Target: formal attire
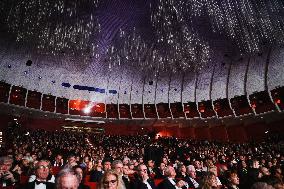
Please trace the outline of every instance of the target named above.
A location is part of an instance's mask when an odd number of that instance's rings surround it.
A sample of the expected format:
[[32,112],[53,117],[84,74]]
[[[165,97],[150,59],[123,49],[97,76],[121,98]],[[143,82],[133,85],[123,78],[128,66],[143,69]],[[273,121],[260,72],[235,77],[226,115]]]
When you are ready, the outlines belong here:
[[85,185],[82,183],[80,183],[78,189],[90,189],[90,187],[86,185]]
[[141,177],[137,177],[137,178],[133,180],[130,184],[130,189],[156,189],[156,187],[154,181],[155,180],[149,179],[146,180],[148,181],[143,181]]
[[163,179],[167,177],[164,175],[164,171],[161,170],[157,168],[155,168],[152,170],[156,173],[155,174],[154,178],[157,179]]
[[188,175],[179,175],[179,177],[177,177],[184,181],[188,183],[188,188],[198,188],[199,186],[198,182],[194,179],[192,178]]
[[[160,184],[159,184],[157,188],[160,189],[178,189],[180,188],[176,186],[176,182],[175,179],[169,178],[164,179]],[[188,188],[189,187],[185,186],[183,187],[181,188],[184,189]]]
[[55,189],[55,183],[47,182],[43,182],[36,180],[32,182],[28,182],[24,188],[25,189]]
[[128,177],[124,176],[122,176],[122,180],[124,184],[126,189],[129,189],[130,185],[130,179]]
[[99,182],[103,175],[104,171],[101,171],[93,170],[91,171],[90,172],[90,180],[88,181],[93,182]]

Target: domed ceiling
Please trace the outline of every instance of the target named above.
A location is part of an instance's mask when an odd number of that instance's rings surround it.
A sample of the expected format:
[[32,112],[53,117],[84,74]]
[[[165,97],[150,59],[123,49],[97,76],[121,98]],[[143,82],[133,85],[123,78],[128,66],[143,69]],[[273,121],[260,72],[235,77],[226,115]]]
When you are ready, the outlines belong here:
[[12,39],[25,46],[36,56],[61,59],[66,56],[70,65],[65,66],[75,67],[80,71],[91,73],[100,66],[104,69],[111,69],[118,66],[133,66],[142,70],[154,69],[158,71],[182,72],[193,71],[198,71],[208,63],[216,51],[225,51],[224,55],[229,52],[231,56],[238,54],[250,54],[262,51],[264,47],[283,44],[284,37],[283,20],[284,3],[280,0],[259,1],[259,0],[238,1],[226,0],[219,1],[215,0],[191,0],[187,1],[157,0],[146,0],[142,1],[128,0],[85,0],[81,1],[73,0],[68,1],[62,0],[55,1],[17,0],[2,0],[1,5],[1,31],[12,35]]

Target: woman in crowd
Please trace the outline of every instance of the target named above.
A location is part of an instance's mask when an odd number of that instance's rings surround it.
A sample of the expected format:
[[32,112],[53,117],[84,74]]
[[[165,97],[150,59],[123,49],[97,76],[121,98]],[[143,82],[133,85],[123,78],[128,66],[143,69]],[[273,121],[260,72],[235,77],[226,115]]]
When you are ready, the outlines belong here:
[[238,173],[233,172],[229,172],[228,175],[227,182],[228,182],[227,184],[227,188],[230,189],[239,189],[238,184],[239,186],[240,181],[239,183],[239,178],[237,174]]
[[109,170],[105,172],[100,182],[99,183],[98,189],[121,189],[122,187],[121,183],[120,182],[119,175],[113,170]]
[[215,174],[213,172],[209,172],[205,174],[201,182],[200,187],[202,189],[216,189],[218,187],[217,183],[217,179]]

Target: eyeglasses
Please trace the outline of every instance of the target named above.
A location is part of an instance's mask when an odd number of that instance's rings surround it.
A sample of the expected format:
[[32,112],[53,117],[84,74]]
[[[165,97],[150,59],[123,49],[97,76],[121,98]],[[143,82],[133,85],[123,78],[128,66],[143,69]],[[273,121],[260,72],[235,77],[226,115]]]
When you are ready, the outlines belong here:
[[49,169],[51,167],[47,166],[41,165],[36,167],[38,168],[36,169]]
[[104,181],[103,184],[105,185],[114,184],[118,181],[116,180],[111,180],[109,181]]

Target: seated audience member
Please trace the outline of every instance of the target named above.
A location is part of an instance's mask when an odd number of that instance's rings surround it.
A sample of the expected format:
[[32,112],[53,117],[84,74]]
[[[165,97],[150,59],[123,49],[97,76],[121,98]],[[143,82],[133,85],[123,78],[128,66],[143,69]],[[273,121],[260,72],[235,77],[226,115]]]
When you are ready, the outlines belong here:
[[201,162],[199,160],[195,160],[193,164],[195,168],[196,172],[196,175],[198,179],[202,178],[205,173],[203,170],[203,168]]
[[215,174],[211,172],[207,172],[209,173],[205,173],[201,181],[200,186],[201,189],[213,189],[218,187],[217,182],[217,180]]
[[217,186],[220,188],[222,185],[222,184],[218,176],[217,175],[217,167],[213,165],[213,167],[212,165],[209,169],[208,167],[208,171],[214,173],[214,174],[216,177],[217,182]]
[[78,189],[80,183],[80,179],[78,175],[76,174],[74,170],[67,168],[63,169],[58,173],[56,180],[56,189]]
[[63,166],[64,162],[63,158],[61,154],[57,154],[53,162],[52,161],[53,166],[58,167],[59,167]]
[[100,181],[97,189],[122,189],[123,187],[121,183],[120,182],[119,175],[115,172],[117,171],[111,170],[107,170],[103,175]]
[[130,173],[129,166],[125,164],[124,166],[123,164],[123,178],[129,183],[131,178],[130,177]]
[[159,166],[160,167],[156,167],[154,168],[155,176],[154,178],[157,179],[162,179],[166,178],[165,173],[165,171],[164,171],[166,167],[164,163],[162,161]]
[[83,159],[83,162],[79,165],[83,168],[86,168],[87,167],[89,162],[90,162],[90,157],[89,156],[85,156]]
[[259,181],[259,177],[262,175],[260,175],[259,166],[259,161],[255,159],[251,161],[251,164],[249,169],[248,170],[248,176],[246,184],[245,182],[245,187],[248,188],[249,188],[255,183]]
[[237,174],[238,173],[233,172],[229,172],[227,176],[227,183],[226,185],[228,189],[239,189],[238,184],[239,186],[240,181],[239,183],[239,178]]
[[19,165],[21,169],[21,175],[29,176],[31,174],[33,166],[33,160],[31,156],[24,156],[22,159],[21,163]]
[[131,182],[130,187],[132,189],[155,189],[156,187],[154,182],[155,181],[151,179],[148,174],[146,165],[142,164],[141,164],[139,165],[138,166],[138,173],[134,180]]
[[261,177],[265,176],[269,176],[270,174],[270,172],[268,168],[264,167],[260,167],[260,169]]
[[155,168],[155,162],[152,160],[148,160],[147,165],[147,167],[148,175],[153,178],[155,177],[154,166]]
[[13,159],[12,158],[8,156],[3,156],[5,157],[0,157],[0,188],[8,186],[12,186],[16,183],[19,176],[17,173],[13,173],[11,170],[12,165],[13,161]]
[[94,166],[92,161],[89,161],[85,170],[86,174],[91,174],[89,173],[93,170]]
[[53,175],[50,174],[50,162],[47,160],[41,160],[36,164],[35,171],[35,175],[32,175],[29,180],[25,188],[28,189],[51,189],[55,188],[55,184],[54,183],[55,179]]
[[280,181],[283,182],[283,178],[282,171],[280,166],[273,166],[271,169],[271,176],[274,177]]
[[127,178],[123,176],[123,165],[122,161],[118,160],[114,160],[112,163],[112,169],[116,171],[119,177],[120,180],[121,178],[121,181],[120,181],[123,187],[124,188],[128,189],[129,187],[130,182]]
[[67,164],[64,165],[64,168],[68,168],[71,169],[75,166],[77,165],[76,158],[77,157],[73,154],[70,154],[67,159]]
[[189,188],[198,188],[199,186],[199,184],[196,179],[197,178],[196,175],[196,171],[194,166],[193,165],[189,165],[187,168],[187,172],[188,176],[185,179],[185,180],[188,184]]
[[82,167],[81,167],[77,165],[78,166],[74,166],[73,168],[75,172],[79,177],[80,184],[79,185],[78,189],[90,189],[90,187],[85,185],[84,185],[83,181],[84,175]]
[[111,161],[107,159],[102,162],[103,163],[103,167],[102,169],[100,165],[99,167],[99,164],[96,166],[94,170],[90,171],[90,182],[99,182],[103,175],[105,171],[107,171],[111,169]]
[[276,189],[272,186],[267,184],[268,183],[261,182],[258,182],[254,183],[250,189]]
[[177,174],[176,178],[178,178],[184,180],[185,177],[187,177],[187,174],[185,165],[181,164],[180,163],[177,167]]
[[172,189],[181,188],[185,189],[188,188],[188,184],[186,182],[182,180],[176,181],[175,179],[176,175],[176,171],[175,171],[174,167],[171,166],[167,166],[165,169],[165,174],[166,178],[158,185],[158,189]]

